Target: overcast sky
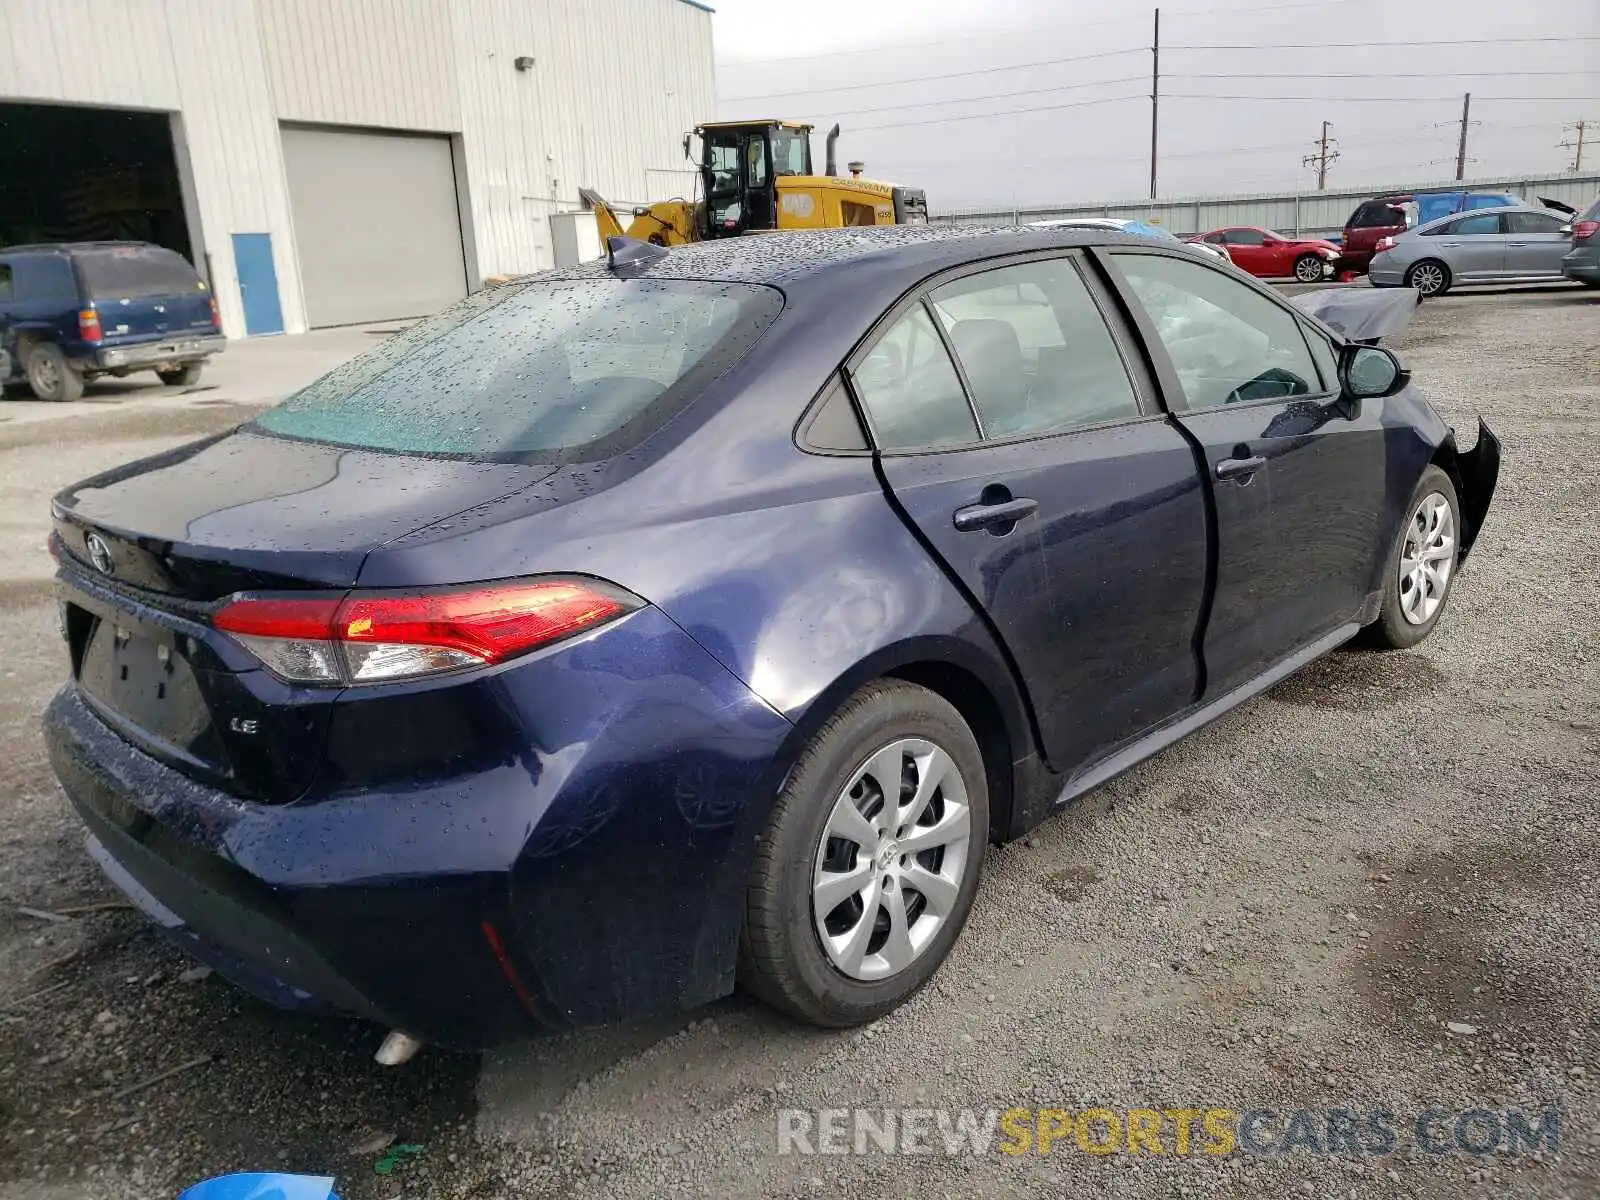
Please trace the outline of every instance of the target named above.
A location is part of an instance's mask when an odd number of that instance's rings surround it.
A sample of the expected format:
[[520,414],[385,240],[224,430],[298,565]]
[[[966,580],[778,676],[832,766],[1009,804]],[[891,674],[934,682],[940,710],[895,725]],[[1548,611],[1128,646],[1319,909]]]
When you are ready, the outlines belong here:
[[[1600,170],[1600,2],[1589,0],[1189,0],[1162,8],[1159,190],[1164,197],[1315,186],[1314,170],[1300,165],[1327,119],[1341,155],[1328,171],[1329,186],[1417,182],[1452,178],[1463,92],[1473,92],[1467,177],[1563,170],[1573,159],[1562,124],[1589,118],[1584,170]],[[720,118],[772,116],[815,121],[817,168],[821,170],[822,130],[842,122],[841,160],[863,159],[870,177],[925,186],[932,208],[1138,198],[1148,193],[1152,8],[1126,0],[945,0],[713,0]],[[1266,44],[1308,45],[1306,49],[1181,49]],[[1396,43],[1350,49],[1331,43]]]

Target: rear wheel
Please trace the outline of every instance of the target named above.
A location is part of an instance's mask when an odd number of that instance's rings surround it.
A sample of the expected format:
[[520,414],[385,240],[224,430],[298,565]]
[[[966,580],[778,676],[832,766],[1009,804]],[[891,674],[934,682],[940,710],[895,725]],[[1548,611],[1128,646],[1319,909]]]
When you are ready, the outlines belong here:
[[1448,267],[1442,261],[1426,259],[1413,264],[1407,271],[1404,277],[1405,286],[1413,288],[1425,297],[1444,295],[1451,287],[1452,277]]
[[77,400],[82,394],[84,383],[82,375],[72,367],[57,345],[39,342],[28,351],[25,367],[28,383],[36,398],[45,401],[68,402]]
[[1299,281],[1305,283],[1317,282],[1323,279],[1325,272],[1325,261],[1321,256],[1314,254],[1303,254],[1296,258],[1293,265],[1293,275]]
[[1367,641],[1382,648],[1403,649],[1416,645],[1430,634],[1444,610],[1459,557],[1461,523],[1457,492],[1449,476],[1437,466],[1427,466],[1414,492],[1408,516],[1394,544],[1385,569],[1382,607],[1378,620],[1364,631]]
[[192,362],[183,364],[170,370],[157,370],[157,376],[165,386],[192,386],[198,382],[202,374],[203,366],[202,362]]
[[983,759],[971,731],[951,704],[928,690],[901,681],[879,681],[853,696],[820,731],[791,775],[760,841],[748,891],[739,965],[739,982],[758,997],[802,1020],[826,1027],[846,1027],[871,1021],[899,1005],[927,982],[946,956],[967,919],[987,844],[988,805]]

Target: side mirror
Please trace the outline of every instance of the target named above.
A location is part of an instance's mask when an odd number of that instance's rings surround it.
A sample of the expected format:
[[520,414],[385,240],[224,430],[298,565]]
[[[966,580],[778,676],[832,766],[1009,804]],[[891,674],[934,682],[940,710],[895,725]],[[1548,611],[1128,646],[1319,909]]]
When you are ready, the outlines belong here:
[[1345,396],[1355,399],[1382,398],[1395,394],[1409,384],[1410,374],[1391,351],[1380,346],[1350,345],[1343,350],[1340,363],[1341,384]]

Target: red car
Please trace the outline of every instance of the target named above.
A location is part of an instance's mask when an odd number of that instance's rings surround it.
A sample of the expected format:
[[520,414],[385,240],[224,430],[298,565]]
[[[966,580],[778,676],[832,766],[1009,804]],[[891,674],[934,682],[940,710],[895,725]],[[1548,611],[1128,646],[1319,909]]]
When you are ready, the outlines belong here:
[[1330,275],[1339,256],[1339,248],[1324,240],[1291,238],[1271,230],[1258,227],[1231,227],[1192,237],[1186,240],[1224,246],[1238,268],[1261,278],[1292,278],[1305,283],[1318,282]]

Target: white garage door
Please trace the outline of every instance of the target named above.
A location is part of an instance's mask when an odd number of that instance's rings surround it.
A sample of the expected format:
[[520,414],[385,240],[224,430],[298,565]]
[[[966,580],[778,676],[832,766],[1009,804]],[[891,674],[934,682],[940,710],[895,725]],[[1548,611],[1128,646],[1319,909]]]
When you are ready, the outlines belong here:
[[308,324],[319,327],[429,315],[465,295],[467,290],[451,148],[448,138],[285,126],[282,137]]

